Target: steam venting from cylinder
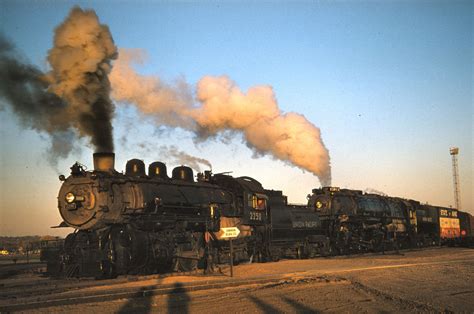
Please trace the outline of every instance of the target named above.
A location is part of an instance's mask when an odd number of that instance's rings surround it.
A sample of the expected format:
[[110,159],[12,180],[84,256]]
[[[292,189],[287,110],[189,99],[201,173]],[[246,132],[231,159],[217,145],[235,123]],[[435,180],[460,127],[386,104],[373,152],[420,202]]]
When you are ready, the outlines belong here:
[[[194,133],[198,141],[228,133],[229,131],[242,134],[248,147],[252,148],[256,156],[269,155],[277,159],[288,162],[317,176],[323,186],[331,186],[331,173],[329,153],[321,138],[320,130],[301,114],[291,112],[285,113],[279,108],[273,89],[269,86],[254,86],[244,93],[228,76],[205,76],[197,84],[196,92],[183,80],[170,84],[162,81],[159,77],[141,75],[133,69],[133,64],[145,62],[146,54],[140,49],[121,49],[119,58],[115,63],[110,76],[112,88],[112,96],[115,100],[135,105],[144,116],[155,118],[157,124],[172,127],[181,127]],[[196,94],[196,100],[191,96]]]
[[[57,156],[66,157],[72,149],[75,137],[88,137],[97,152],[113,152],[112,119],[115,108],[110,99],[110,83],[108,77],[111,67],[111,61],[117,57],[117,49],[107,26],[100,24],[97,16],[94,11],[74,7],[66,20],[55,29],[54,46],[49,52],[48,59],[51,70],[45,73],[21,60],[13,46],[4,36],[0,35],[0,97],[20,118],[25,126],[50,135],[53,152]],[[6,105],[1,101],[0,106]]]

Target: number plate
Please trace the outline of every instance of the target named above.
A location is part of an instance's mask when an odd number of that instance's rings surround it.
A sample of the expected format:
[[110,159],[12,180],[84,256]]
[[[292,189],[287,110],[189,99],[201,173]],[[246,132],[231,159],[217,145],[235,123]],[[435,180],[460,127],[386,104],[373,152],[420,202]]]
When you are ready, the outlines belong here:
[[77,207],[75,203],[70,203],[72,204],[66,204],[66,209],[70,211],[78,209],[77,208]]
[[257,221],[262,221],[263,217],[262,212],[260,212],[250,211],[250,220]]

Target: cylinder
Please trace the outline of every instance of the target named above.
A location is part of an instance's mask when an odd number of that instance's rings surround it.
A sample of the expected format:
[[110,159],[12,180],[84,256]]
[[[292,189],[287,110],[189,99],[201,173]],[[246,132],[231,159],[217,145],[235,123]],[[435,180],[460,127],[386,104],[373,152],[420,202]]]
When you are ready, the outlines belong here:
[[93,156],[94,170],[97,171],[110,172],[114,170],[115,154],[113,153],[108,153],[103,152],[99,153],[94,153]]

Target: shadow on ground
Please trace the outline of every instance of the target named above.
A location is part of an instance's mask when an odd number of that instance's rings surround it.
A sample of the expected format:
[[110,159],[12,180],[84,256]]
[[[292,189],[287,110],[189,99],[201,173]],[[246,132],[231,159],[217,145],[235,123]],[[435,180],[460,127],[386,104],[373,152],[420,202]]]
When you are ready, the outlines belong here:
[[[151,313],[153,305],[153,296],[154,298],[153,290],[159,287],[159,283],[158,283],[150,287],[144,287],[131,298],[119,309],[118,313],[122,314],[129,313]],[[168,293],[167,307],[168,313],[189,313],[189,306],[190,298],[183,284],[179,282],[174,284],[173,289]],[[156,308],[160,313],[163,309]]]

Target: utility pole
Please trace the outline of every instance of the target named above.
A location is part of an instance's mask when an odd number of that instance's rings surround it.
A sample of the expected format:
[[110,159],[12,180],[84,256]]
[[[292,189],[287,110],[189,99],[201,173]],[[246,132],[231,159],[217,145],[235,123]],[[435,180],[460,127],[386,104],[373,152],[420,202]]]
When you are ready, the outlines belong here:
[[459,179],[458,164],[457,156],[459,152],[459,148],[457,147],[451,147],[450,150],[450,154],[452,157],[453,180],[454,191],[455,205],[456,209],[461,210],[460,189]]

